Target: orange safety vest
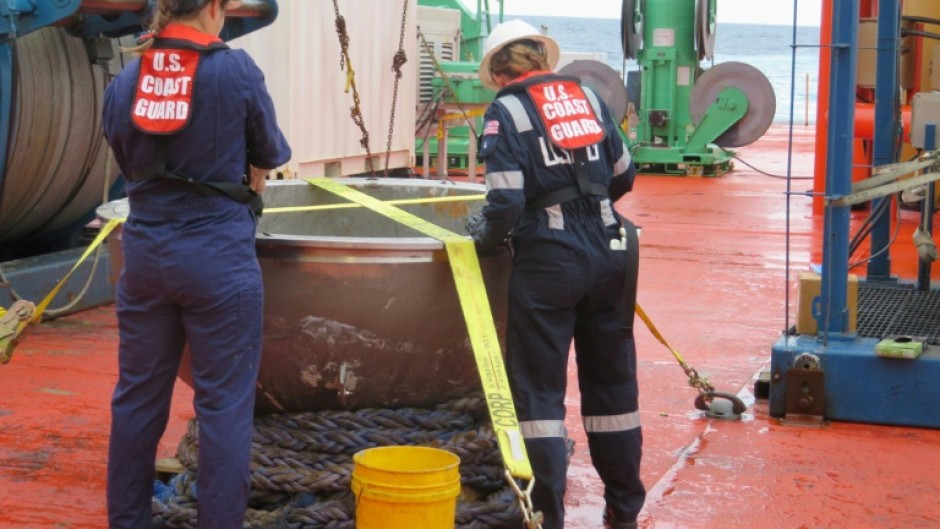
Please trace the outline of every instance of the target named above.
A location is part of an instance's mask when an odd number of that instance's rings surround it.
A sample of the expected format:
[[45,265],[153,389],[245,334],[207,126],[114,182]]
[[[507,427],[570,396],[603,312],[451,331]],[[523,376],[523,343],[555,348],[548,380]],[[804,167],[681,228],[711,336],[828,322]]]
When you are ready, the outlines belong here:
[[576,150],[600,143],[605,138],[605,131],[580,85],[575,81],[564,79],[556,79],[528,86],[527,90],[553,144],[565,150]]
[[131,106],[131,121],[137,129],[148,134],[163,135],[175,134],[186,128],[193,114],[193,98],[196,76],[201,58],[205,53],[228,48],[219,38],[180,24],[170,24],[157,36],[153,46],[142,55],[135,97]]

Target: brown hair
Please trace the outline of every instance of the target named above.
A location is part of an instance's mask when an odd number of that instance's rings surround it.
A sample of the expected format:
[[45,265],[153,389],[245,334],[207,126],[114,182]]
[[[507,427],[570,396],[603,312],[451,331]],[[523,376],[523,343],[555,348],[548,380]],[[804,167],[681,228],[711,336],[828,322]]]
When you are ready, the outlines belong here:
[[489,67],[492,75],[504,75],[510,78],[515,78],[531,71],[549,70],[547,55],[545,47],[533,39],[523,39],[508,44],[493,54]]
[[[154,35],[158,34],[169,24],[175,21],[192,18],[209,3],[214,0],[156,0],[150,14],[149,19],[145,27]],[[153,38],[148,38],[137,46],[122,50],[137,55],[142,54],[153,45]],[[224,10],[231,0],[221,0],[220,6]]]

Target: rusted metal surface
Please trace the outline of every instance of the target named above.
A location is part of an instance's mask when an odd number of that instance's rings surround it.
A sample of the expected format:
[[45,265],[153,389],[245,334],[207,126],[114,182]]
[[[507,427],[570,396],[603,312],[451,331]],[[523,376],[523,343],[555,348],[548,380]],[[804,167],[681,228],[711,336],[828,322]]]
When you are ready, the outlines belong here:
[[825,398],[825,372],[818,369],[810,369],[794,368],[789,370],[787,378],[786,397],[786,408],[787,414],[824,416],[826,411]]
[[[260,223],[257,248],[265,289],[263,357],[258,384],[257,412],[432,405],[479,388],[479,380],[444,245],[439,242],[362,207],[320,211],[264,214]],[[339,179],[357,189],[383,200],[425,198],[483,194],[485,186],[408,179]],[[264,193],[267,208],[342,203],[347,201],[299,180],[271,182]],[[481,266],[498,330],[503,334],[507,297],[509,262],[508,253],[481,257]],[[480,200],[402,206],[407,211],[457,233],[464,233],[464,218],[483,207]],[[183,380],[191,380],[184,363]],[[112,253],[112,259],[121,259],[120,251]]]
[[[438,403],[480,386],[444,245],[364,208],[325,211],[265,215],[260,223],[257,247],[265,285],[265,337],[258,395],[258,411],[357,408],[369,406],[392,407]],[[347,181],[356,188],[382,200],[478,194],[485,189],[481,186],[413,180],[358,180]],[[288,181],[271,184],[265,193],[268,206],[338,203],[345,201],[300,181]],[[445,228],[463,234],[463,220],[482,206],[481,200],[404,206],[408,211]],[[483,271],[496,321],[501,325],[505,318],[509,263],[507,254],[482,258]]]

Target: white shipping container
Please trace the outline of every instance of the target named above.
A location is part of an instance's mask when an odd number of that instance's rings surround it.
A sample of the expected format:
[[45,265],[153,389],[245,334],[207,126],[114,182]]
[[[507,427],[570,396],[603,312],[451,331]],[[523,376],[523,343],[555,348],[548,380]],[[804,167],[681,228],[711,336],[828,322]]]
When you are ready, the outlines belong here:
[[[361,174],[370,172],[366,152],[360,143],[362,133],[349,114],[354,104],[352,89],[346,92],[347,73],[340,65],[341,52],[333,3],[328,0],[278,0],[279,15],[272,25],[229,43],[232,47],[244,48],[251,55],[265,74],[267,85],[275,104],[279,123],[293,148],[293,157],[287,168],[291,176],[307,177]],[[416,111],[418,55],[416,38],[417,0],[338,0],[339,12],[345,19],[349,43],[349,54],[360,99],[360,106],[376,173],[381,174],[384,169],[395,78],[392,61],[399,47],[403,9],[407,6],[403,45],[408,61],[402,68],[403,75],[399,83],[389,163],[389,169],[413,166],[415,115]]]

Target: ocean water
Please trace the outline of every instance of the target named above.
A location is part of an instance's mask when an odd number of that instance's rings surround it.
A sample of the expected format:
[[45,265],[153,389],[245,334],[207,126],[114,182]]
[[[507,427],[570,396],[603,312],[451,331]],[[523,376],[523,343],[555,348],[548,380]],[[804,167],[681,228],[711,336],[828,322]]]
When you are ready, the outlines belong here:
[[[714,64],[736,61],[750,64],[763,72],[770,81],[774,89],[777,103],[775,121],[784,123],[789,121],[791,112],[791,87],[795,88],[794,122],[802,125],[807,118],[811,124],[815,121],[817,87],[818,83],[819,27],[798,27],[796,31],[796,61],[793,69],[793,52],[794,32],[792,26],[778,25],[719,24],[717,29]],[[563,52],[604,53],[607,64],[619,72],[637,70],[637,64],[632,59],[624,62],[620,38],[621,32],[619,19],[572,18],[533,16],[507,17],[521,18],[537,27],[545,26],[549,35],[557,41]],[[711,61],[703,61],[703,67],[711,66]]]

